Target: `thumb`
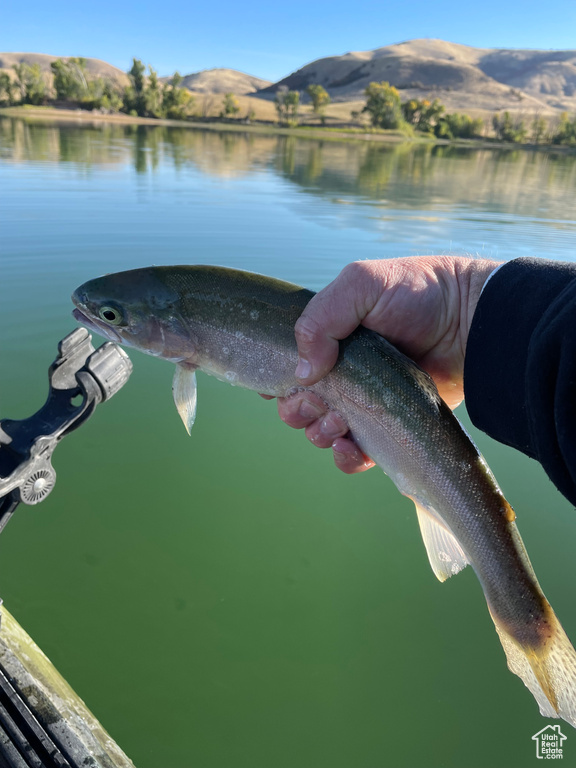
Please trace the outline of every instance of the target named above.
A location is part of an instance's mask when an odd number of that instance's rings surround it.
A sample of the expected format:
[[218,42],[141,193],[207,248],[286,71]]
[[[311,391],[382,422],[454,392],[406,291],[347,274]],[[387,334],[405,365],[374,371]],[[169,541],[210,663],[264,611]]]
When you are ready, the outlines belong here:
[[338,342],[351,334],[373,308],[377,300],[375,293],[373,276],[368,273],[362,261],[347,265],[336,279],[312,298],[295,325],[295,335],[298,348],[299,361],[296,370],[296,377],[306,386],[316,383],[328,373],[336,362],[339,348]]

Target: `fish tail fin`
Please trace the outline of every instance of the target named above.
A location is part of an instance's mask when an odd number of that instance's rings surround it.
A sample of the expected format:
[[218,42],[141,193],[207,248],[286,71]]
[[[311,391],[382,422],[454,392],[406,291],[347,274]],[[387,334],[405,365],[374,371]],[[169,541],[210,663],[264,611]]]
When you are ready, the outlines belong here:
[[520,677],[537,701],[541,715],[550,718],[561,718],[576,728],[576,652],[551,607],[546,601],[546,620],[547,627],[546,638],[536,647],[524,645],[514,638],[499,619],[491,611],[491,615],[506,655],[509,669]]

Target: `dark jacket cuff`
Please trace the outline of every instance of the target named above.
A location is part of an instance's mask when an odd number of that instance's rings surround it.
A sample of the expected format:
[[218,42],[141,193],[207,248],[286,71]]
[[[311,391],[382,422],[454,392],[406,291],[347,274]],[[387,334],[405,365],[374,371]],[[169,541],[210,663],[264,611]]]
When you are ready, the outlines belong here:
[[486,284],[475,311],[467,344],[464,375],[464,388],[467,409],[473,424],[499,441],[511,446],[540,461],[561,492],[576,504],[576,265],[533,258],[521,258],[503,265]]

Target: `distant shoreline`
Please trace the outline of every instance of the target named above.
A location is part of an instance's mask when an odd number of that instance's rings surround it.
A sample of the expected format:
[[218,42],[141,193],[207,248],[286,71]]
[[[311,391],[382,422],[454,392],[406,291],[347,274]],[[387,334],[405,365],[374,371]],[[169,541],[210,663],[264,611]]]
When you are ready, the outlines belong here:
[[202,121],[136,117],[119,113],[105,114],[84,110],[62,109],[47,107],[0,107],[0,116],[38,119],[56,122],[109,122],[119,124],[161,126],[220,131],[245,132],[297,136],[303,138],[317,138],[337,140],[350,140],[363,141],[370,140],[399,143],[405,142],[436,143],[450,143],[426,137],[409,138],[398,131],[389,131],[385,133],[377,133],[340,129],[325,128],[318,126],[283,127],[278,125],[255,122],[250,123],[240,122],[226,122],[215,119],[209,119]]
[[158,118],[135,117],[119,113],[104,114],[86,110],[61,109],[50,107],[13,106],[0,108],[0,116],[12,117],[63,123],[103,122],[124,125],[141,125],[175,127],[202,130],[281,135],[317,140],[365,142],[428,144],[476,149],[502,149],[532,151],[552,151],[564,154],[576,154],[576,147],[560,145],[542,145],[509,143],[479,139],[457,139],[449,140],[425,136],[407,137],[399,131],[376,132],[319,127],[314,126],[284,127],[272,124],[233,122],[227,122],[209,119],[205,121],[174,120]]

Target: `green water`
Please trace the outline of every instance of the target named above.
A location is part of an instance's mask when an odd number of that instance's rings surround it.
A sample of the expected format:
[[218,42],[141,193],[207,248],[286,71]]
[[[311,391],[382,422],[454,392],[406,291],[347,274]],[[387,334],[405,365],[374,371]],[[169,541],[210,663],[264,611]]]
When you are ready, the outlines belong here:
[[[58,482],[51,496],[37,508],[20,508],[0,540],[0,596],[138,766],[145,768],[520,768],[537,764],[533,734],[545,725],[530,694],[510,672],[471,568],[441,586],[429,568],[412,506],[379,470],[350,478],[335,471],[329,453],[317,450],[275,418],[275,404],[205,377],[199,381],[198,420],[189,439],[171,403],[171,365],[133,353],[134,373],[128,385],[54,453]],[[4,119],[0,121],[0,417],[24,418],[40,406],[46,394],[46,372],[60,338],[72,329],[70,293],[81,282],[101,273],[155,263],[211,263],[259,271],[319,289],[352,259],[430,253],[473,253],[503,259],[532,254],[573,261],[576,253],[576,157],[552,154],[344,143],[175,129],[38,123]],[[569,634],[576,640],[575,577],[576,514],[533,462],[473,431],[512,505],[541,582]],[[564,724],[564,765],[576,765],[576,732]]]

